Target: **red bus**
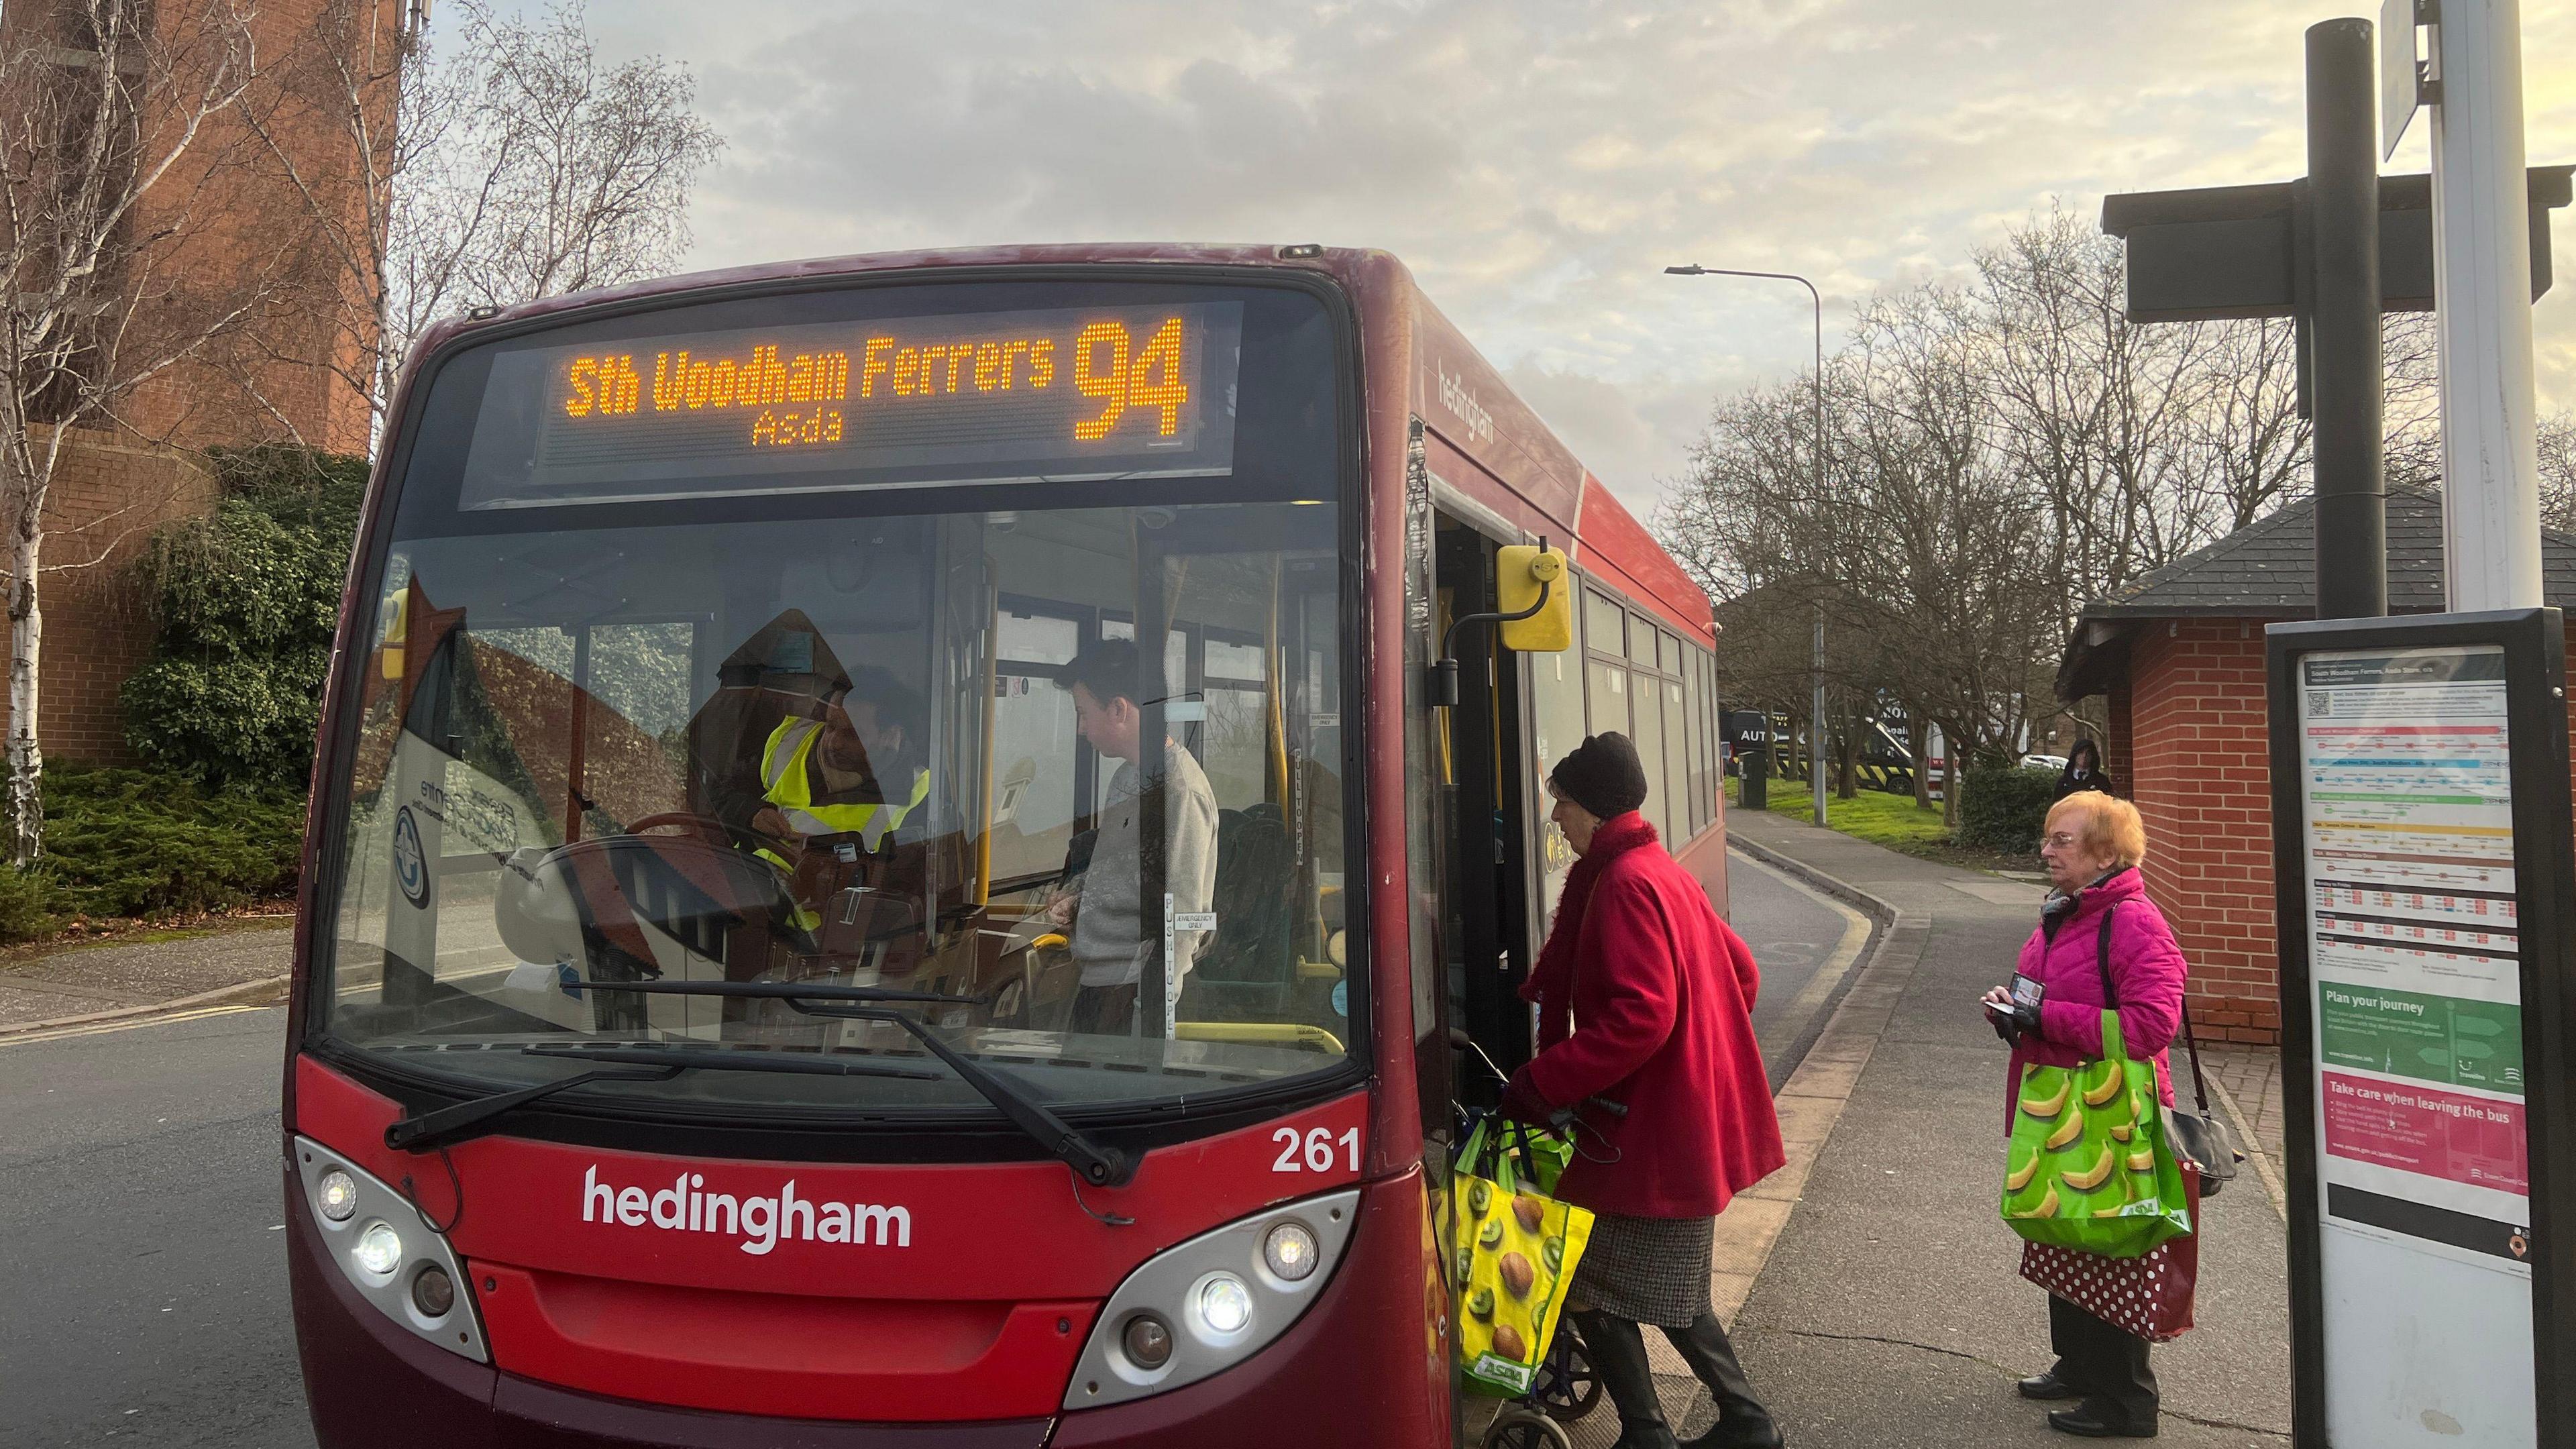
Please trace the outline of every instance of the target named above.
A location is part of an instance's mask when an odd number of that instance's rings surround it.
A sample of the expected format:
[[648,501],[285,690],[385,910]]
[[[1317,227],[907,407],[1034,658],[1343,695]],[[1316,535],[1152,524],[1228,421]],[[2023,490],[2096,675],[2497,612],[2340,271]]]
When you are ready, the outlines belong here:
[[[1462,1034],[1509,1068],[1529,1051],[1529,1013],[1514,999],[1566,864],[1538,769],[1592,730],[1629,731],[1654,777],[1649,816],[1725,903],[1708,601],[1381,252],[1137,245],[892,254],[719,272],[540,302],[439,327],[415,353],[394,404],[344,603],[316,765],[282,1113],[293,1300],[311,1416],[324,1446],[1447,1445],[1455,1433],[1441,1189],[1455,1101],[1493,1095]],[[1548,540],[1571,559],[1576,647],[1518,655],[1455,617],[1494,608],[1497,547]],[[1446,635],[1466,681],[1450,709],[1425,698]]]

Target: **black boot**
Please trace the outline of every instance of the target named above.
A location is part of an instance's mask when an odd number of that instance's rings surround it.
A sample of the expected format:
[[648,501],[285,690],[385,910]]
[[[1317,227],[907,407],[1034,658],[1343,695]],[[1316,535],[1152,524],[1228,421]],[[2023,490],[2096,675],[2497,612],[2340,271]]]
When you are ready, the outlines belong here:
[[1639,1324],[1603,1312],[1585,1311],[1572,1314],[1595,1371],[1620,1414],[1621,1433],[1613,1449],[1679,1449],[1679,1444],[1662,1411]]
[[1663,1329],[1672,1345],[1708,1390],[1719,1413],[1719,1421],[1706,1434],[1690,1442],[1686,1449],[1781,1449],[1784,1439],[1766,1408],[1753,1395],[1751,1386],[1720,1320],[1711,1312],[1702,1312],[1688,1327]]

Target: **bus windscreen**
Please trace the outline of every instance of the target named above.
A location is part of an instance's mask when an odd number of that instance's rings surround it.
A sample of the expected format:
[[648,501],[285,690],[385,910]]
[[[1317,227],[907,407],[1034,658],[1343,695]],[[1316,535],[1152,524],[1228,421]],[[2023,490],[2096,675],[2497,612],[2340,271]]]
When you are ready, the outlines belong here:
[[1221,476],[1232,471],[1242,306],[1233,302],[1205,302],[909,317],[678,334],[506,351],[491,366],[458,503],[465,510],[859,489],[909,485]]
[[[700,1050],[787,1064],[573,1088],[580,1111],[673,1111],[710,1122],[983,1121],[990,1099],[932,1061],[911,1026],[832,1012],[831,992],[898,991],[913,1024],[1054,1106],[1179,1112],[1290,1080],[1331,1091],[1365,1055],[1367,958],[1351,939],[1344,661],[1350,579],[1342,336],[1325,304],[1305,289],[1111,278],[1005,278],[789,290],[587,310],[435,354],[394,431],[340,697],[347,725],[323,780],[328,884],[316,883],[315,1021],[336,1052],[482,1095],[582,1073],[581,1051]],[[812,1070],[822,1058],[902,1072]]]

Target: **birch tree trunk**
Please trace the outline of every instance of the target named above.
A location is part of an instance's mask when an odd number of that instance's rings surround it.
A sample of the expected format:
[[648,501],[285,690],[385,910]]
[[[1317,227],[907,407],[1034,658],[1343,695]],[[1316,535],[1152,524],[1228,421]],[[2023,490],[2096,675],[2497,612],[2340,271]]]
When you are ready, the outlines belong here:
[[9,674],[10,723],[6,756],[8,797],[12,823],[11,856],[16,867],[32,866],[41,856],[43,843],[42,756],[37,728],[42,629],[37,581],[43,535],[39,522],[42,494],[21,503],[11,540],[8,616],[12,635]]

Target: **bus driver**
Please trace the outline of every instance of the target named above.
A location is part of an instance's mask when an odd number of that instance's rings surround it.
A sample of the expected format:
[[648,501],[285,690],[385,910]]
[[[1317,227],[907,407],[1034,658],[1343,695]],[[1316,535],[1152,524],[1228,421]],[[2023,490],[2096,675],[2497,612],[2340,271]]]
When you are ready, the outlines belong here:
[[748,821],[753,831],[777,839],[856,834],[871,852],[928,797],[929,776],[910,747],[915,739],[913,696],[886,670],[863,666],[826,696],[821,719],[793,716],[783,719],[764,742],[759,769],[762,803]]
[[[755,853],[788,874],[797,928],[812,932],[824,922],[821,902],[839,890],[862,844],[872,853],[927,800],[930,781],[921,761],[918,699],[885,669],[863,666],[832,682],[818,716],[791,713],[768,734],[758,755],[756,775],[734,774],[718,791],[718,814],[727,822],[780,845],[755,847]],[[857,843],[843,843],[830,865],[788,848],[828,837],[855,837]]]
[[[1129,639],[1096,643],[1078,654],[1066,671],[1079,733],[1102,757],[1118,761],[1078,895],[1061,896],[1049,909],[1055,925],[1071,925],[1071,950],[1081,969],[1067,1031],[1123,1035],[1135,1030],[1139,981],[1161,938],[1162,922],[1142,913],[1139,899],[1145,872],[1140,846],[1141,806],[1150,790],[1161,790],[1164,819],[1163,881],[1174,916],[1209,912],[1215,876],[1218,812],[1213,792],[1197,761],[1185,747],[1166,739],[1161,780],[1147,783],[1141,777],[1143,711],[1136,700],[1140,653]],[[1176,989],[1208,934],[1175,930],[1168,977]]]

